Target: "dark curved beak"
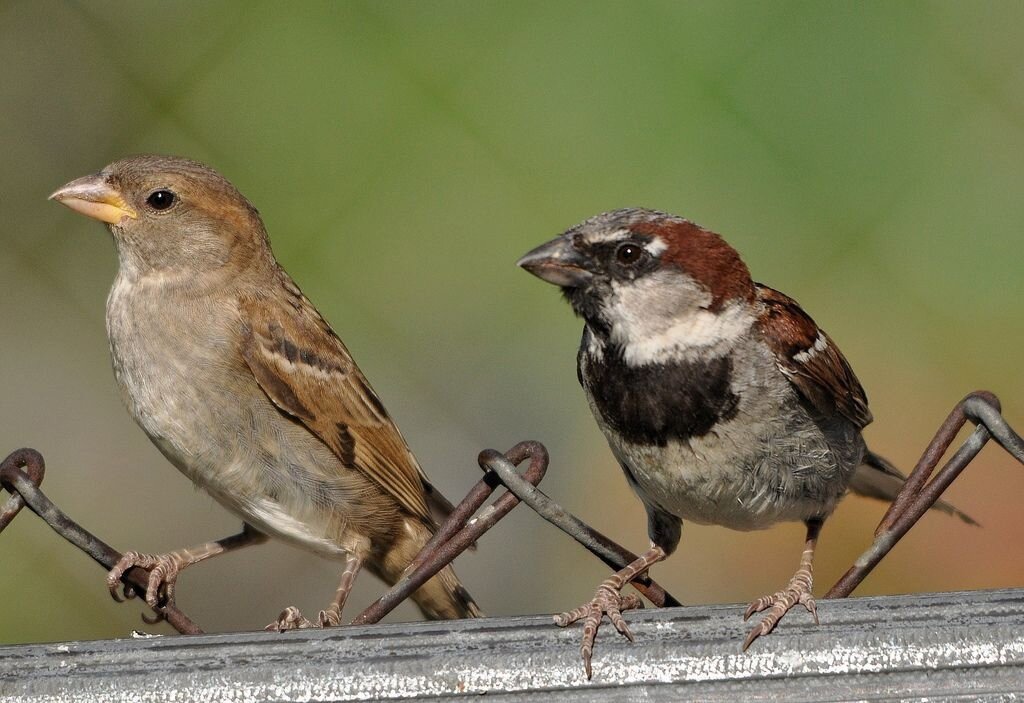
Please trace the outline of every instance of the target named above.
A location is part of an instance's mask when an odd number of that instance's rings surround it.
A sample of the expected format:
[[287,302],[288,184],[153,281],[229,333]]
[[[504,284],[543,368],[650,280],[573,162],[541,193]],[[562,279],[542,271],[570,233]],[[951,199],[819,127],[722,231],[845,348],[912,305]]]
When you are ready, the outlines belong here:
[[574,246],[571,238],[560,236],[530,251],[517,262],[518,266],[547,282],[562,287],[578,287],[588,282],[593,275],[587,266],[587,260]]

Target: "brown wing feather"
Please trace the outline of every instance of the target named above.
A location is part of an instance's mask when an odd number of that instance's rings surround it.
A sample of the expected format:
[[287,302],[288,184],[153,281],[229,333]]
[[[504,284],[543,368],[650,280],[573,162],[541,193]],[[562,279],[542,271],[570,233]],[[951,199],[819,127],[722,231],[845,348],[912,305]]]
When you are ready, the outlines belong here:
[[241,352],[258,383],[279,409],[301,422],[336,454],[344,465],[360,470],[398,500],[404,509],[427,522],[432,522],[426,500],[426,492],[432,489],[398,429],[341,341],[290,279],[281,271],[284,297],[252,296],[240,301],[245,325]]
[[859,429],[870,423],[872,419],[865,392],[848,363],[832,340],[814,322],[792,298],[766,286],[756,283],[758,299],[764,306],[758,324],[765,340],[775,353],[778,365],[801,395],[820,413],[827,417],[837,413],[848,419]]

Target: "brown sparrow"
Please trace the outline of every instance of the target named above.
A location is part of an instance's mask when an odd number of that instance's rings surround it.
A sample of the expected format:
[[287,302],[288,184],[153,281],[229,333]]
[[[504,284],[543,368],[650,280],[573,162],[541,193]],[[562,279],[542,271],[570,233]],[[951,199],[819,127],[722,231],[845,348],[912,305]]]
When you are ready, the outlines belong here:
[[[736,251],[714,233],[680,217],[645,209],[623,209],[595,216],[525,255],[518,265],[559,288],[585,324],[578,359],[578,376],[594,415],[628,481],[646,507],[651,548],[641,558],[603,583],[590,603],[555,618],[561,626],[585,618],[583,656],[589,678],[593,641],[604,613],[621,633],[632,639],[620,611],[640,605],[638,598],[618,593],[626,583],[675,551],[683,520],[744,530],[764,529],[780,521],[803,521],[808,533],[797,573],[780,592],[754,600],[744,617],[767,610],[767,616],[749,633],[743,649],[774,627],[788,610],[800,603],[817,618],[812,592],[812,559],[820,527],[847,491],[892,500],[905,477],[885,460],[867,449],[860,431],[872,420],[864,390],[836,345],[790,297],[753,281]],[[971,520],[944,502],[936,507]]]
[[[107,302],[106,321],[115,376],[128,411],[169,461],[246,524],[240,535],[163,555],[128,553],[110,574],[107,583],[116,599],[121,574],[133,565],[151,570],[147,601],[156,606],[161,595],[172,599],[178,572],[194,563],[271,536],[345,564],[336,596],[314,624],[290,607],[268,629],[336,625],[353,581],[362,567],[393,584],[435,531],[435,518],[452,507],[429,482],[388,413],[340,339],[275,259],[258,211],[229,181],[203,164],[177,157],[139,156],[115,162],[98,173],[71,181],[50,197],[108,226],[119,254],[119,269]],[[415,592],[413,598],[427,618],[476,617],[480,612],[449,566]]]

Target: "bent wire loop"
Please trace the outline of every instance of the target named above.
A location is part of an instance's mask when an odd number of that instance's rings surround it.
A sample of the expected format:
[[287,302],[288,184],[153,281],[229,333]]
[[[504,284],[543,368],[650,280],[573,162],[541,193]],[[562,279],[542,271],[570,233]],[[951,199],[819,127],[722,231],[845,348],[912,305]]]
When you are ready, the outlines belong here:
[[[388,591],[356,617],[351,624],[370,624],[378,621],[487,532],[521,502],[578,542],[610,567],[619,570],[638,557],[561,507],[537,487],[547,471],[549,460],[547,449],[537,441],[524,441],[503,453],[488,448],[477,457],[484,474],[405,571],[403,577]],[[1024,465],[1024,440],[1005,422],[998,399],[987,391],[976,391],[959,403],[943,423],[877,528],[874,542],[824,597],[839,598],[848,596],[936,501],[990,439],[994,439],[1010,454]],[[12,494],[0,510],[0,533],[6,528],[26,505],[54,530],[109,571],[122,555],[80,526],[48,499],[39,487],[46,469],[42,456],[34,449],[19,449],[0,462],[0,485]],[[677,606],[680,602],[644,573],[635,578],[631,584],[656,606]],[[161,602],[156,614],[182,634],[202,633],[201,628],[171,602]],[[933,471],[967,421],[977,426],[942,468],[932,477]],[[147,571],[134,566],[121,579],[136,593],[146,592]],[[484,503],[500,485],[507,491],[484,508]],[[515,467],[528,460],[527,469],[521,475]]]

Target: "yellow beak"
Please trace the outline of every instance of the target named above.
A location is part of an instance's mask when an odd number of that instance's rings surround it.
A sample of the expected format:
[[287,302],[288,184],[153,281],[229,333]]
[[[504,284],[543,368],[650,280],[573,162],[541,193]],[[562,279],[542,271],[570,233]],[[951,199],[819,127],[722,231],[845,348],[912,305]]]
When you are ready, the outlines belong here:
[[109,185],[99,174],[80,178],[70,182],[49,196],[49,199],[58,201],[73,210],[88,217],[113,225],[120,224],[124,218],[137,218],[137,212],[126,203],[121,193]]

